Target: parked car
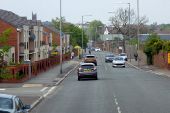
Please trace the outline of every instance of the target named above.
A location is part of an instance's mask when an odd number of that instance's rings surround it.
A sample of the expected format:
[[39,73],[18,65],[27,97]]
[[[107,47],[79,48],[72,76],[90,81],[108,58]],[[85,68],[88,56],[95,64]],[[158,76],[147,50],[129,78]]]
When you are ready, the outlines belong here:
[[116,55],[110,54],[109,54],[105,56],[105,62],[112,62],[115,56]]
[[101,51],[101,49],[99,48],[95,48],[96,53],[97,51]]
[[20,98],[14,95],[4,94],[0,94],[0,113],[28,113],[29,108],[30,110],[30,105],[24,105]]
[[92,63],[81,63],[78,69],[78,78],[79,82],[82,78],[95,78],[97,80],[98,79],[97,74],[97,70],[96,66]]
[[125,67],[125,62],[126,62],[123,57],[118,56],[114,58],[112,62],[112,67]]
[[87,63],[94,63],[97,67],[97,60],[95,56],[96,55],[86,55],[84,59],[84,62]]
[[127,57],[126,53],[120,53],[119,56],[121,57],[126,61],[127,61]]

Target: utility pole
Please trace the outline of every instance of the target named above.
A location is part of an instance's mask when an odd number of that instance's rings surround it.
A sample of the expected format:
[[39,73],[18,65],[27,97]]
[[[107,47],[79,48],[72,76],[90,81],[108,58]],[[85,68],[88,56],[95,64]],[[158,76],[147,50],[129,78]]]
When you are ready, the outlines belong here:
[[62,24],[61,23],[62,19],[61,12],[61,0],[60,1],[60,74],[62,74],[62,30],[61,32],[62,28]]

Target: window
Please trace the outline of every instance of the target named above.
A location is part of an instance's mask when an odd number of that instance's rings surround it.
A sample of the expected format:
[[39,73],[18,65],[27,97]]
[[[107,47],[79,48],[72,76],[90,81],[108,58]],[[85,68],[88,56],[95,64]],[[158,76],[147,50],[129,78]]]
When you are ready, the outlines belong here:
[[0,97],[0,108],[3,109],[13,109],[13,103],[12,99],[6,98],[4,98]]

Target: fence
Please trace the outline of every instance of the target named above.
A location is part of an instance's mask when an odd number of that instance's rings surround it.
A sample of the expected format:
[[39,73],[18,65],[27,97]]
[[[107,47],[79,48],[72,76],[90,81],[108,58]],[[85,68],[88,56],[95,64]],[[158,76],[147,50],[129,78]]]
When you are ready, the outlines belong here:
[[[2,78],[1,76],[0,81],[1,82],[10,82],[14,83],[19,82],[23,82],[29,79],[29,65],[27,64],[21,64],[17,66],[8,66],[7,69],[9,72],[10,77]],[[31,63],[31,77],[34,77],[41,73],[46,71],[50,69],[51,68],[55,67],[55,66],[60,64],[60,56],[58,55],[56,56],[52,56],[52,57]],[[70,60],[71,56],[70,58],[70,53],[65,53],[67,54],[63,54],[62,60],[65,61],[66,61]],[[5,74],[2,76],[6,76],[9,74]]]

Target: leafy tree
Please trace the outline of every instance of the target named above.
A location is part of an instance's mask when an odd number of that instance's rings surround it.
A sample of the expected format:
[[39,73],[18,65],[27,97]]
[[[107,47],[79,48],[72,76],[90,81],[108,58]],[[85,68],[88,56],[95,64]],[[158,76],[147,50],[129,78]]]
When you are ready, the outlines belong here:
[[[72,46],[78,46],[76,45],[81,46],[82,44],[82,29],[77,26],[74,25],[74,24],[67,22],[66,21],[64,17],[62,17],[62,32],[63,32],[70,35],[70,42]],[[54,20],[53,18],[52,23],[56,29],[59,29],[60,21],[60,20],[61,19],[57,18]],[[85,34],[84,32],[83,41],[83,47],[87,47],[87,44],[88,40],[86,35]]]
[[104,25],[101,21],[97,20],[92,20],[94,21],[90,22],[87,32],[87,34],[89,34],[90,39],[94,41],[98,40],[99,39],[100,31],[99,33],[99,28],[104,26]]
[[8,46],[8,37],[11,35],[9,34],[13,31],[10,29],[8,29],[4,31],[0,34],[0,44],[2,47],[0,49],[0,67],[4,65],[3,62],[4,64],[3,59],[5,55],[6,57],[8,50],[9,52],[10,46]]

